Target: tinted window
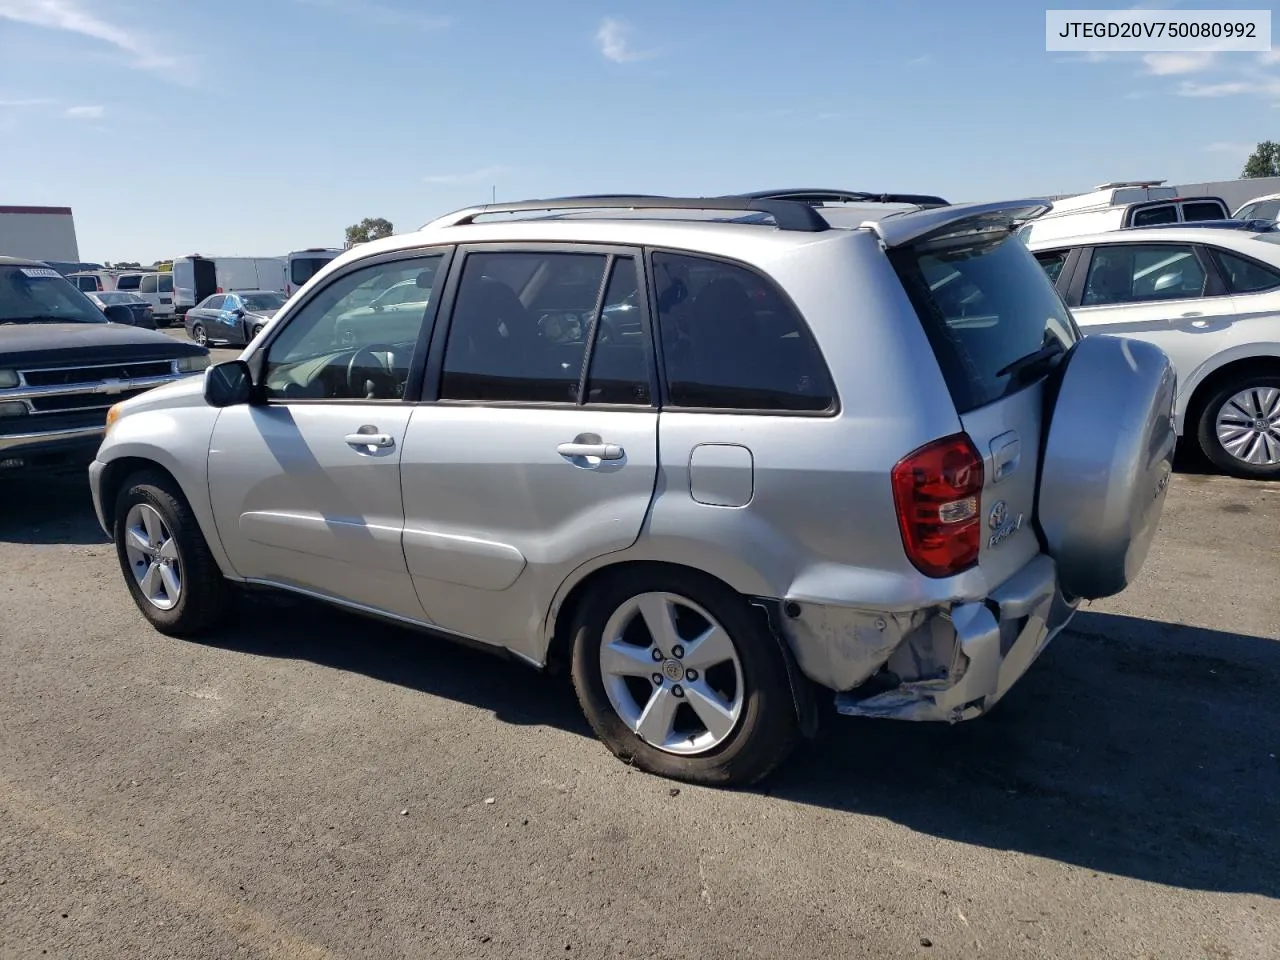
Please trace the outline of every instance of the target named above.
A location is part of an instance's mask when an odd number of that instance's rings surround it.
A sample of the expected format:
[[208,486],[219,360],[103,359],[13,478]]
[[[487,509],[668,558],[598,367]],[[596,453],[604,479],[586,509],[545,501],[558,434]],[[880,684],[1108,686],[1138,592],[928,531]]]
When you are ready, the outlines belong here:
[[1166,204],[1158,206],[1138,209],[1133,212],[1131,222],[1133,226],[1144,226],[1157,224],[1178,222],[1177,207],[1173,204]]
[[1184,220],[1189,222],[1194,221],[1217,220],[1227,218],[1229,214],[1222,205],[1215,202],[1199,201],[1183,203],[1182,208]]
[[1213,249],[1213,254],[1227,284],[1228,290],[1233,293],[1252,293],[1272,289],[1280,285],[1280,271],[1221,249]]
[[1088,269],[1081,305],[1088,306],[1201,297],[1205,291],[1206,275],[1190,244],[1127,244],[1096,248]]
[[528,252],[471,254],[466,259],[450,325],[443,366],[441,397],[449,399],[540,402],[577,402],[590,325],[603,287],[607,256],[593,254]]
[[74,277],[76,286],[82,291],[91,292],[98,290],[98,281],[96,277],[88,276]]
[[138,290],[141,278],[139,275],[132,275],[128,276],[122,276],[118,278],[116,286],[121,290]]
[[427,312],[427,300],[420,302],[415,310],[375,312],[368,306],[370,289],[379,289],[404,280],[413,280],[430,296],[442,257],[437,255],[371,265],[343,275],[323,286],[299,311],[293,314],[270,347],[266,361],[265,394],[272,399],[338,399],[395,400],[402,399]]
[[1245,210],[1241,210],[1240,219],[1264,219],[1275,220],[1280,218],[1280,199],[1263,201],[1251,205]]
[[205,299],[198,307],[198,309],[207,310],[221,310],[225,299],[225,295],[214,295]]
[[821,411],[833,406],[834,396],[820,352],[794,306],[767,280],[744,267],[692,256],[656,252],[653,257],[659,323],[670,404],[683,407],[793,411]]
[[240,305],[251,311],[263,311],[279,309],[285,302],[283,295],[276,293],[253,293],[239,296]]
[[1070,250],[1060,250],[1058,251],[1046,251],[1035,254],[1037,260],[1051,281],[1056,283],[1060,275],[1066,259]]
[[141,278],[139,288],[139,292],[146,293],[153,293],[157,292],[158,283],[156,275],[146,275]]
[[643,321],[636,264],[633,258],[621,257],[615,260],[598,319],[596,337],[592,348],[588,374],[586,402],[593,403],[651,405],[650,372],[650,341],[646,325]]
[[173,278],[171,273],[164,273],[159,275],[158,280],[158,288],[160,293],[173,293]]
[[290,269],[292,282],[296,287],[304,284],[330,260],[326,258],[297,258],[292,261]]
[[1043,269],[1020,241],[1007,235],[941,241],[893,251],[889,256],[923,325],[959,413],[964,413],[1000,399],[1026,383],[1004,369],[1012,362],[1056,343],[1066,347],[1076,341],[1076,332],[1065,305]]

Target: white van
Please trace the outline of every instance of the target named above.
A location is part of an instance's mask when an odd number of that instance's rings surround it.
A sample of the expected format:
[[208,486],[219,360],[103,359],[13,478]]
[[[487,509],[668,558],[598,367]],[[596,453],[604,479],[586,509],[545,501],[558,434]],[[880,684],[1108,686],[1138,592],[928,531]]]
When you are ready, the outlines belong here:
[[324,266],[345,252],[338,248],[308,248],[304,250],[291,252],[286,256],[287,267],[284,291],[287,297],[291,296]]
[[175,309],[180,316],[210,295],[238,290],[256,290],[285,292],[286,262],[285,257],[207,257],[194,255],[173,259],[173,274]]
[[1085,235],[1131,227],[1169,223],[1229,219],[1230,213],[1225,202],[1217,197],[1178,197],[1176,187],[1164,186],[1164,180],[1110,182],[1100,185],[1091,192],[1054,201],[1050,211],[1019,228],[1018,235],[1026,241]]
[[115,282],[115,289],[136,294],[152,305],[154,318],[158,327],[166,327],[176,314],[175,307],[174,280],[172,273],[148,272],[118,275]]
[[82,292],[91,293],[112,291],[116,289],[117,276],[115,272],[106,270],[78,271],[67,275],[67,277]]

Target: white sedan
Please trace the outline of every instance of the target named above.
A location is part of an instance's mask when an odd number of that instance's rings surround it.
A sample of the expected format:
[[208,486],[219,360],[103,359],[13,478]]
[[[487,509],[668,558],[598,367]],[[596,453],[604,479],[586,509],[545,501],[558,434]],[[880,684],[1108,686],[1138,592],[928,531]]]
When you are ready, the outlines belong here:
[[1280,479],[1280,233],[1239,226],[1171,226],[1133,228],[1085,236],[1032,241],[1027,244],[1057,286],[1084,334],[1103,333],[1145,340],[1161,347],[1174,362],[1178,377],[1176,424],[1179,436],[1189,435],[1221,471],[1245,478]]

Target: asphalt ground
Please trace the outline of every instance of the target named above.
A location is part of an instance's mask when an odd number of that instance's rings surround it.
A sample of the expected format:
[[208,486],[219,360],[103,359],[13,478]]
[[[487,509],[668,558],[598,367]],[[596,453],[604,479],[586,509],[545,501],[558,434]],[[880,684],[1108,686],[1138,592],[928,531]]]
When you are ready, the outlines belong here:
[[96,525],[83,481],[12,482],[0,489],[0,958],[455,957],[825,957],[1263,958],[1280,956],[1280,488],[1184,471],[1172,482],[1160,534],[1138,582],[1121,596],[1085,608],[991,715],[952,728],[836,717],[775,777],[754,791],[721,791],[676,785],[620,764],[591,735],[567,683],[495,657],[303,601],[267,596],[246,603],[227,630],[206,644],[169,640],[150,629],[128,598],[112,548]]

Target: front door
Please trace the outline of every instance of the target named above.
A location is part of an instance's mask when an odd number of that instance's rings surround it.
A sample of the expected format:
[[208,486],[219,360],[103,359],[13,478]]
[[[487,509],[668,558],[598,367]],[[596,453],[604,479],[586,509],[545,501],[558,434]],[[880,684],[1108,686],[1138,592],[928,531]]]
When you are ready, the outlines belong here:
[[1235,306],[1202,250],[1188,243],[1119,243],[1095,247],[1081,265],[1085,275],[1072,294],[1072,312],[1083,333],[1121,336],[1144,340],[1159,346],[1170,358],[1179,377],[1180,392],[1199,363],[1213,352],[1215,344],[1229,339],[1236,314]]
[[648,322],[633,322],[645,313],[634,251],[547,247],[496,250],[473,249],[464,254],[449,324],[438,323],[427,381],[439,400],[418,406],[408,426],[402,470],[405,509],[404,556],[427,618],[447,630],[507,646],[538,661],[543,656],[537,638],[555,592],[579,565],[635,543],[647,513],[657,475],[657,419]]
[[260,368],[260,403],[224,409],[216,425],[209,455],[210,493],[219,534],[236,573],[251,580],[298,588],[404,618],[422,620],[422,612],[406,567],[400,541],[404,525],[400,466],[413,405],[405,398],[410,378],[421,359],[429,305],[425,301],[414,330],[399,322],[392,331],[371,316],[350,323],[355,304],[366,302],[370,291],[404,279],[426,278],[428,288],[444,257],[431,255],[395,259],[341,273],[293,312],[269,341]]

